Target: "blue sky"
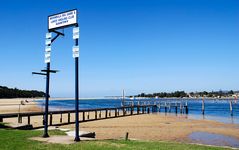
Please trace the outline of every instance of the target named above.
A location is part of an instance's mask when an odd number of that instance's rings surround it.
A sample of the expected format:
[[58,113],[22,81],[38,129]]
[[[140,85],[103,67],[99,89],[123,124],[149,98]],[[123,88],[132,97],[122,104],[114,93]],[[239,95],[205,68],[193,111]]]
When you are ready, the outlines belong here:
[[[45,81],[43,77],[30,75],[32,71],[38,71],[44,68],[44,50],[45,34],[47,30],[47,16],[53,14],[67,10],[77,8],[80,13],[79,18],[81,32],[80,37],[80,97],[96,97],[110,95],[120,95],[123,88],[129,96],[143,92],[149,93],[163,91],[168,92],[178,90],[192,91],[213,90],[239,90],[239,22],[239,0],[136,0],[48,0],[32,1],[2,0],[0,7],[1,14],[0,29],[1,50],[0,61],[0,85],[25,89],[45,90]],[[72,56],[72,47],[74,43],[72,36],[72,27],[64,30],[66,36],[55,41],[52,47],[52,69],[57,69],[61,71],[51,76],[51,85],[50,94],[55,97],[74,97],[74,60]]]

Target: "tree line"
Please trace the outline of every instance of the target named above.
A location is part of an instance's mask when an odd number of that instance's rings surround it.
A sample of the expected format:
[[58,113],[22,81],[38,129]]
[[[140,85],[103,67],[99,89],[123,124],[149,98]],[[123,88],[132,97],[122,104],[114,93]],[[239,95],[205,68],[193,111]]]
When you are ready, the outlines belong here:
[[[167,92],[161,92],[149,94],[143,93],[136,95],[133,97],[142,97],[154,98],[156,97],[160,98],[175,97],[179,98],[182,97],[210,97],[214,98],[229,97],[233,96],[235,93],[236,92],[232,90],[228,91],[224,91],[220,90],[221,91],[213,91],[209,92],[205,91],[201,92],[193,92],[187,93],[184,91]],[[132,98],[133,96],[129,96]]]
[[151,98],[156,97],[162,98],[167,97],[188,97],[188,94],[183,91],[177,91],[169,93],[166,92],[162,92],[150,94],[143,93],[133,96],[136,97],[147,97]]
[[45,93],[41,91],[33,90],[22,90],[15,88],[9,88],[5,86],[0,86],[0,98],[27,98],[42,97],[46,94]]

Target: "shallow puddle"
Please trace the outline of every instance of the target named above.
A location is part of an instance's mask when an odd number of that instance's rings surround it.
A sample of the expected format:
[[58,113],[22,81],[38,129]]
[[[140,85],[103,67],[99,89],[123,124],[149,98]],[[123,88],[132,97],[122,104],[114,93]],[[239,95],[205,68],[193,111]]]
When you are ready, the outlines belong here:
[[225,136],[220,134],[216,134],[204,132],[194,132],[190,134],[188,138],[193,142],[196,143],[211,145],[222,146],[227,146],[239,148],[239,140],[235,138],[229,136]]

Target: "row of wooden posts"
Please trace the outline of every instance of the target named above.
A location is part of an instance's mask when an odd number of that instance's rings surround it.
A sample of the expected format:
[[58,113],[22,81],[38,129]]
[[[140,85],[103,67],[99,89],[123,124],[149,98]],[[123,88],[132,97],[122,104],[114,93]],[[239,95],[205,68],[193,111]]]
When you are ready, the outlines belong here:
[[[156,112],[165,111],[165,113],[169,112],[173,109],[175,109],[175,113],[178,113],[178,108],[180,111],[180,113],[188,113],[188,109],[187,106],[169,105],[138,105],[136,106],[129,106],[113,108],[103,108],[91,109],[79,110],[79,113],[83,114],[82,115],[82,116],[79,120],[79,122],[83,122],[99,120],[104,119],[114,118],[127,116],[143,114]],[[71,120],[71,115],[72,114],[76,112],[73,110],[64,110],[60,111],[50,111],[49,114],[49,126],[60,125],[72,124],[76,122]],[[17,118],[19,123],[22,123],[22,118],[25,117],[27,118],[27,124],[31,125],[31,117],[36,116],[43,116],[44,119],[44,112],[29,112],[27,113],[18,113],[4,114],[0,114],[0,122],[3,122],[5,118]],[[60,115],[60,119],[58,124],[53,124],[53,116],[56,115]],[[63,122],[63,114],[67,115],[67,121]],[[94,118],[90,117],[89,113],[94,113]],[[43,118],[42,124],[44,125],[44,120]],[[101,115],[104,114],[104,116]],[[39,126],[42,127],[44,126]]]
[[[143,114],[153,112],[155,112],[157,106],[153,105],[145,105],[143,106],[126,107],[108,108],[103,108],[91,109],[79,110],[79,113],[82,113],[82,119],[81,117],[79,121],[82,122],[92,121],[96,120],[112,118],[121,117],[125,116]],[[73,121],[71,121],[71,114],[75,113],[75,110],[63,110],[61,111],[50,111],[49,114],[49,125],[72,124],[75,122]],[[27,124],[31,124],[31,117],[36,116],[44,116],[44,112],[29,112],[25,113],[16,113],[4,114],[0,114],[0,122],[2,122],[7,118],[17,118],[19,123],[23,122],[22,121],[22,118],[25,117],[27,118]],[[60,115],[60,123],[58,124],[53,124],[53,116],[55,115]],[[67,114],[67,122],[64,122],[63,124],[63,114]],[[92,112],[94,113],[94,118],[90,118],[89,113],[93,113]],[[102,112],[104,112],[104,116],[102,116]],[[43,126],[44,124],[44,118],[43,120]]]
[[[152,102],[154,104],[152,105],[157,105],[160,111],[160,107],[161,107],[165,108],[165,111],[166,113],[168,108],[169,112],[171,111],[171,107],[175,107],[175,111],[177,114],[177,107],[179,107],[180,111],[180,113],[184,113],[188,114],[188,106],[187,101],[183,102],[182,101],[180,102],[174,102],[176,103],[170,102],[160,102],[160,100],[156,101],[156,100],[154,101],[150,100],[146,101],[148,100],[142,101],[143,100],[139,101],[124,101],[124,104],[121,105],[131,106],[144,104],[142,105],[144,105],[148,104],[149,106]],[[230,115],[233,116],[233,100],[229,100],[229,105]],[[202,99],[201,112],[204,116],[205,114],[205,103],[204,99]]]

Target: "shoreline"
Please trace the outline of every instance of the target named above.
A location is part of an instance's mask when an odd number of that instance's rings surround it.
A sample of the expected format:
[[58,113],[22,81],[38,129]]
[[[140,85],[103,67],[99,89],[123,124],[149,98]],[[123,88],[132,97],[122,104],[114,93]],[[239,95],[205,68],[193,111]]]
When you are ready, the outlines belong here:
[[[155,141],[166,141],[187,142],[191,142],[188,136],[194,132],[204,132],[223,135],[228,136],[235,138],[239,140],[239,124],[229,124],[211,120],[196,119],[188,118],[187,116],[179,114],[176,117],[175,114],[168,114],[157,113],[153,114],[148,114],[138,115],[116,118],[107,119],[89,122],[80,123],[80,130],[85,131],[96,132],[96,139],[118,139],[124,137],[127,131],[130,139],[146,140]],[[31,124],[34,126],[42,126],[42,116],[32,116],[31,119]],[[27,104],[23,106],[22,110],[29,111],[27,110],[42,111],[39,107],[35,109],[34,105],[36,102],[32,99],[32,105]],[[12,124],[17,124],[17,118],[8,118],[3,121]],[[58,126],[61,128],[69,129],[74,131],[75,125],[71,123],[70,125]],[[13,108],[12,106],[8,108],[9,110],[0,109],[0,113],[7,113],[13,109],[18,109],[18,107]],[[60,114],[58,115],[54,115],[53,119],[53,123],[59,123],[60,118]],[[67,122],[68,116],[63,114],[63,122]],[[71,115],[71,121],[75,120],[75,115],[73,112]],[[89,113],[90,118],[94,118],[94,112]],[[16,99],[12,102],[18,102],[26,99]],[[27,118],[23,118],[23,123],[27,123]],[[104,111],[100,114],[104,117]],[[0,99],[0,105],[2,102]],[[82,114],[79,115],[82,117]]]
[[[227,100],[234,100],[239,101],[239,99],[236,99],[232,97],[220,98],[210,98],[204,97],[206,98],[201,97],[197,98],[186,98],[188,97],[180,98],[176,97],[156,98],[147,98],[143,97],[131,99],[126,97],[125,100],[130,101],[135,101],[140,100],[138,101],[149,100],[179,100],[177,101],[184,100],[189,100],[202,101],[202,99],[212,101],[216,100],[220,101]],[[34,101],[45,100],[45,97],[39,98],[41,97],[36,97],[38,98],[0,98],[0,105],[4,103],[2,102],[5,101],[7,105],[9,101],[11,104],[12,102],[16,102],[17,104],[22,100]],[[109,100],[122,100],[122,98],[117,98],[111,97],[113,98],[96,97],[91,97],[93,98],[80,98],[78,99],[83,101],[86,100],[102,100],[100,99]],[[71,100],[75,100],[75,98],[63,97],[51,97],[53,98],[49,98],[49,100],[66,100],[64,101]]]

